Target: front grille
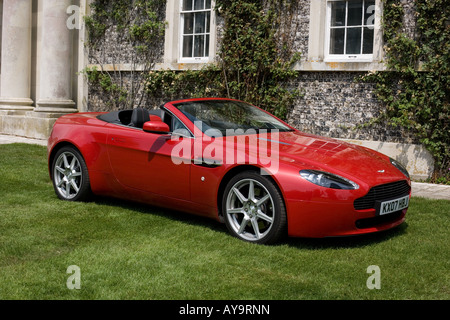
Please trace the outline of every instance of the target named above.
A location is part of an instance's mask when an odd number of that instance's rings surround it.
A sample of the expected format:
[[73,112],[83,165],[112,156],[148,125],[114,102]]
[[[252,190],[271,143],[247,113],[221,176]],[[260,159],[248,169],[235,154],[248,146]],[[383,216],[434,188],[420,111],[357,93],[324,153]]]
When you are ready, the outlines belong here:
[[396,182],[382,185],[374,187],[369,191],[367,195],[354,201],[354,208],[357,210],[371,209],[375,208],[376,201],[382,201],[395,198],[404,196],[409,195],[411,188],[406,180]]

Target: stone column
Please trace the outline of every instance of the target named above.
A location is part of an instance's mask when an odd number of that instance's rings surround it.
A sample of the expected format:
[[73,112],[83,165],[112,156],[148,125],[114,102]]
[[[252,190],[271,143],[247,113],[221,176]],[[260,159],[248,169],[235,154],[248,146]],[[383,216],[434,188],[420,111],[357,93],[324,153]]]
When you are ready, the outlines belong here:
[[42,35],[41,48],[40,71],[40,85],[39,98],[35,112],[62,113],[67,113],[78,112],[72,99],[72,58],[73,54],[72,49],[73,36],[71,31],[67,26],[67,22],[68,16],[66,12],[68,7],[71,5],[71,0],[46,0],[43,2],[42,23]]
[[2,39],[1,68],[0,109],[13,110],[33,110],[32,106],[33,102],[30,98],[31,94],[31,39],[32,17],[32,1],[28,0],[3,0],[3,22]]

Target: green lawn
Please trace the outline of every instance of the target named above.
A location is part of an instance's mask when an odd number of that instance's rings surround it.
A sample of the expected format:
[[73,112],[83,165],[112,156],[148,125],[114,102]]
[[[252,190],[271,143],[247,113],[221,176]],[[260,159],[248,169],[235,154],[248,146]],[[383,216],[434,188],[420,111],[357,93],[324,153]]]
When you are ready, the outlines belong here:
[[[412,200],[406,223],[394,230],[370,236],[321,240],[289,239],[277,246],[260,246],[242,242],[230,236],[224,226],[211,220],[157,208],[108,199],[98,199],[90,203],[76,203],[64,202],[57,199],[48,176],[45,147],[15,144],[0,146],[0,299],[210,299],[244,300],[249,299],[285,300],[310,299],[450,299],[449,260],[450,201]],[[65,284],[70,276],[65,270],[72,265],[79,266],[81,274],[81,290],[69,290]],[[381,273],[381,289],[369,290],[365,284],[370,275],[366,269],[372,265],[379,266]]]

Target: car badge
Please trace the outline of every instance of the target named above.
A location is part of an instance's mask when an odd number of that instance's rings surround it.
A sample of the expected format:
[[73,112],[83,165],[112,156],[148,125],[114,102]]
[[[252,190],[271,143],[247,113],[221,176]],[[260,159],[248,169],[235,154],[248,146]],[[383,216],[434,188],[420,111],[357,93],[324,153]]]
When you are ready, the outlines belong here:
[[379,170],[378,173],[385,173],[385,170]]

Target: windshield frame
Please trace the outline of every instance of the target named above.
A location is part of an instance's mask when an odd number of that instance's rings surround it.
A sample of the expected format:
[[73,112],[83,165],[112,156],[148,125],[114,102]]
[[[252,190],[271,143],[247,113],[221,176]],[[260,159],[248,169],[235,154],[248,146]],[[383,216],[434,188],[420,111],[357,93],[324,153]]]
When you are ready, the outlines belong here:
[[[296,130],[291,126],[264,110],[258,107],[243,101],[231,99],[217,99],[205,99],[197,100],[197,99],[178,101],[171,103],[176,109],[193,123],[196,129],[209,136],[231,136],[264,133],[269,133],[274,131],[281,132],[291,132]],[[239,123],[232,119],[230,115],[225,112],[220,113],[214,108],[219,108],[227,105],[230,108],[237,108],[244,113],[240,115],[233,114],[232,118],[245,116],[245,119],[240,118]],[[196,110],[205,113],[211,113],[207,119],[204,114],[201,118],[198,113],[193,115],[185,109],[192,107],[196,108],[205,107],[204,110]],[[258,126],[249,124],[252,122],[260,124]],[[244,126],[244,121],[249,123]],[[234,110],[224,110],[229,112]],[[255,116],[251,118],[246,117]]]

